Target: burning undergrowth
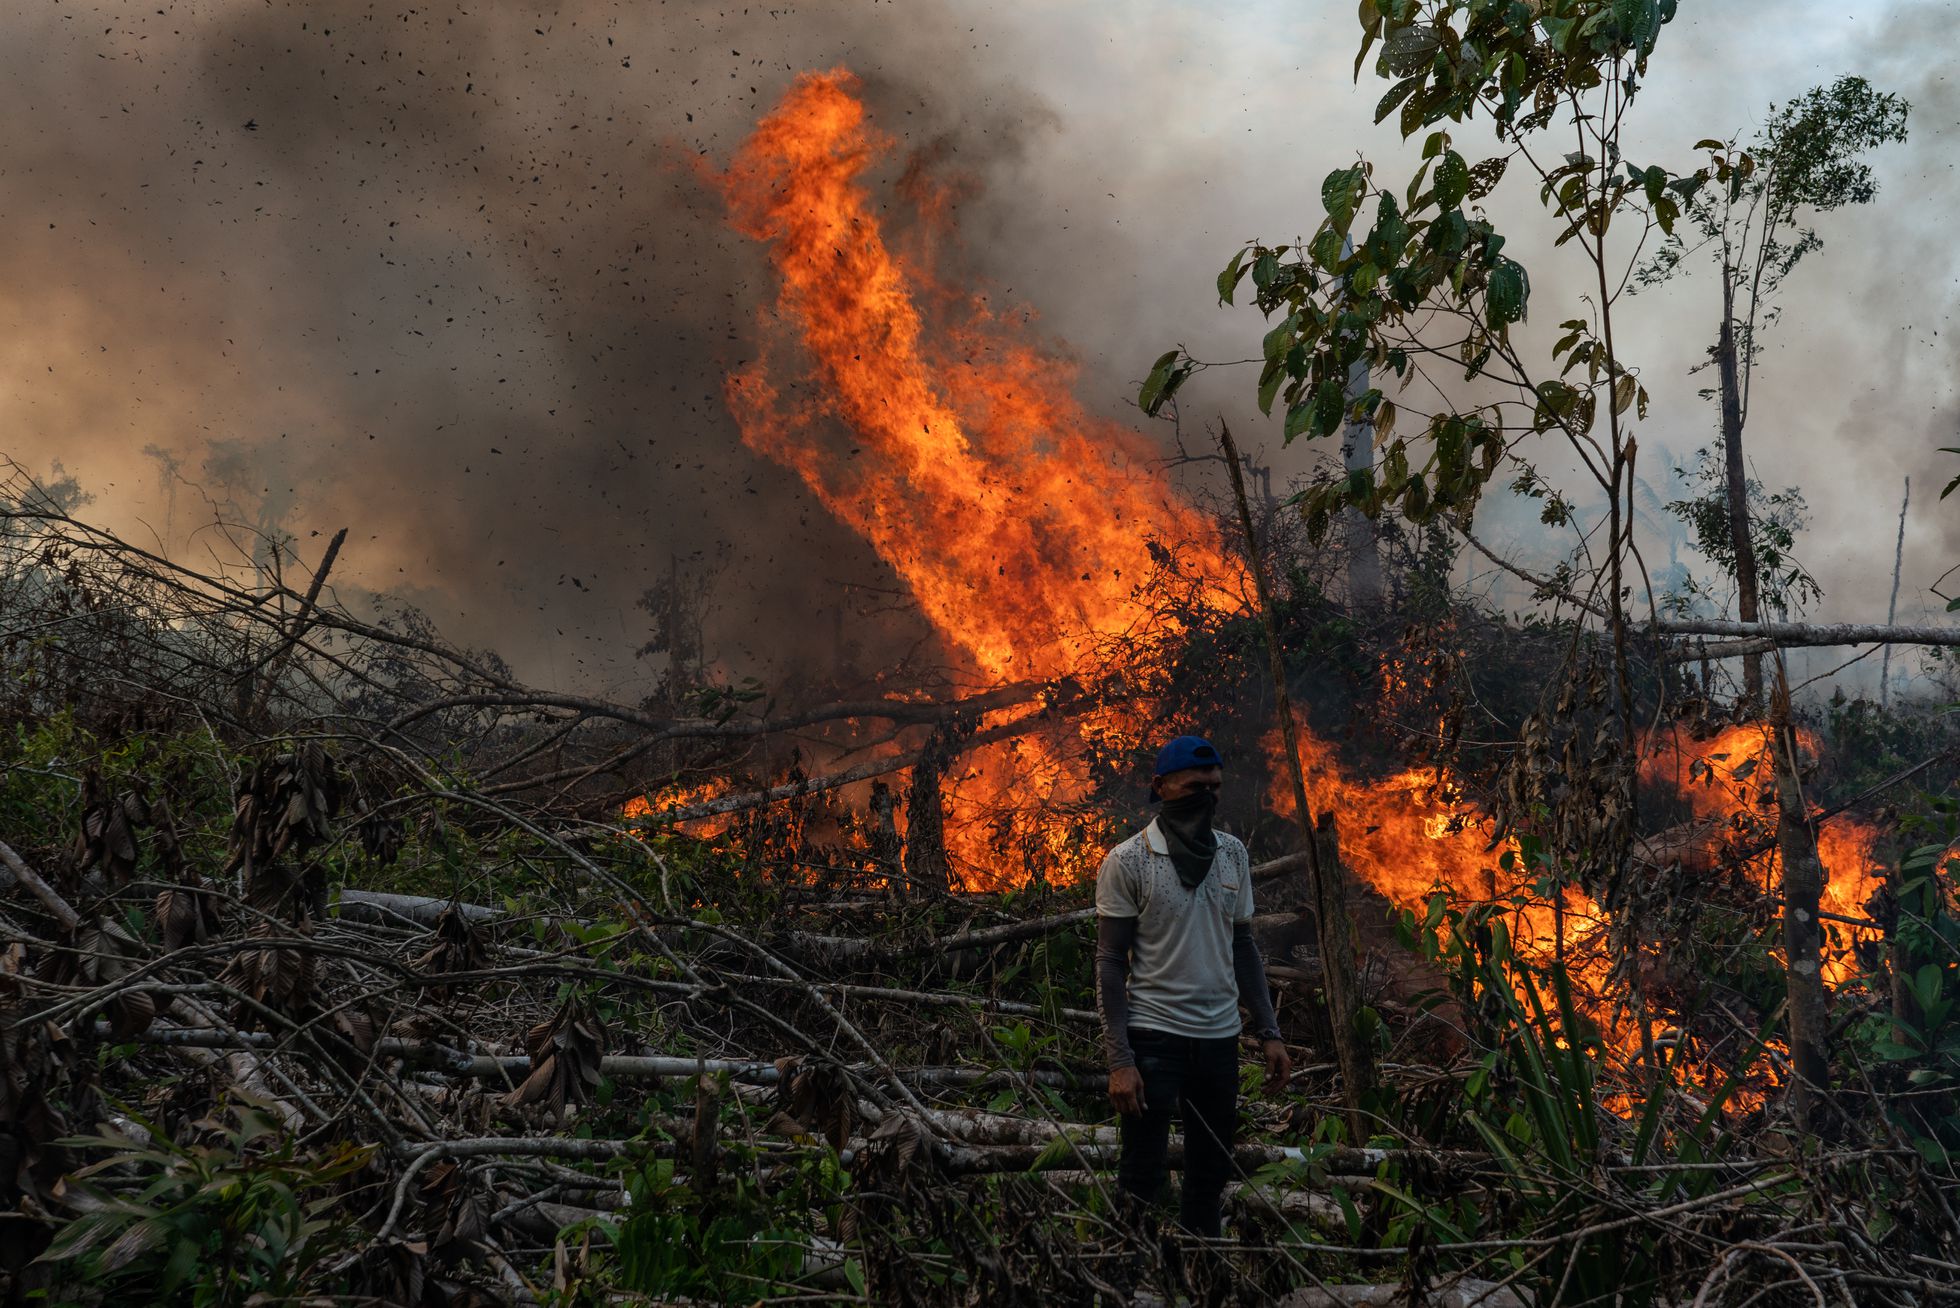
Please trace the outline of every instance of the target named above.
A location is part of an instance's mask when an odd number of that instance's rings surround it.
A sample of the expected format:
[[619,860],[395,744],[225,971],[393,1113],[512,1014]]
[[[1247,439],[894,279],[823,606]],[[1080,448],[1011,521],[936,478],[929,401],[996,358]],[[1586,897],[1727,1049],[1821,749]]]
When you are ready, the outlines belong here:
[[[897,190],[920,207],[914,238],[887,235],[891,207],[874,197],[871,177],[893,148],[869,123],[848,73],[804,76],[713,181],[735,227],[765,250],[780,290],[757,324],[760,354],[730,371],[725,393],[747,445],[794,470],[837,518],[864,535],[938,634],[948,683],[962,687],[1041,686],[1012,703],[955,714],[922,733],[840,717],[737,786],[726,780],[657,789],[630,801],[624,813],[746,849],[752,862],[916,887],[978,890],[1081,882],[1135,813],[1137,763],[1154,735],[1190,726],[1240,740],[1258,805],[1241,825],[1285,840],[1296,809],[1284,777],[1277,730],[1245,727],[1270,717],[1250,651],[1245,573],[1214,518],[1179,495],[1135,432],[1091,416],[1073,396],[1071,374],[1024,321],[949,281],[941,260],[957,187],[930,184],[918,159]],[[1460,905],[1507,904],[1520,956],[1542,965],[1569,961],[1589,1013],[1629,1068],[1665,1033],[1693,1027],[1708,988],[1667,984],[1682,967],[1663,931],[1616,921],[1603,903],[1671,903],[1676,927],[1714,904],[1765,930],[1779,878],[1764,726],[1747,722],[1653,732],[1639,746],[1640,811],[1663,819],[1638,841],[1635,867],[1587,872],[1525,857],[1539,823],[1499,804],[1490,768],[1473,777],[1459,765],[1464,697],[1448,685],[1463,664],[1454,607],[1434,600],[1451,551],[1432,537],[1406,627],[1336,690],[1322,679],[1301,689],[1318,714],[1374,720],[1345,748],[1308,729],[1300,742],[1310,805],[1337,818],[1346,868],[1391,909],[1421,916],[1439,891]],[[1819,830],[1834,937],[1827,964],[1833,982],[1850,980],[1873,881],[1875,827],[1837,815]],[[1314,645],[1313,620],[1336,612],[1302,575],[1289,621],[1297,644]],[[1744,1053],[1729,1038],[1695,1043],[1703,1081],[1722,1077]],[[771,795],[791,800],[792,819],[739,816]],[[884,681],[885,697],[921,696],[920,687]],[[1616,940],[1646,962],[1612,962]],[[1607,882],[1631,878],[1648,882],[1630,895]]]
[[[31,1290],[73,1279],[122,1291],[196,1260],[192,1231],[246,1222],[245,1247],[300,1251],[251,1275],[265,1299],[317,1292],[426,1304],[630,1294],[728,1298],[812,1285],[881,1303],[1090,1302],[1127,1257],[1097,1179],[1112,1157],[1083,914],[1096,858],[1142,812],[1141,761],[1154,738],[1190,726],[1215,735],[1241,783],[1227,819],[1264,856],[1299,838],[1243,569],[1212,514],[1177,494],[1138,436],[1090,415],[1028,325],[959,290],[928,243],[891,235],[870,177],[884,149],[843,74],[805,77],[714,181],[782,288],[724,391],[750,445],[789,468],[890,567],[938,646],[872,674],[780,694],[714,682],[705,657],[637,705],[526,687],[490,655],[451,649],[411,614],[355,617],[324,587],[340,542],[302,565],[292,541],[263,542],[218,576],[152,558],[13,484],[0,525],[6,709],[0,1030],[9,1072],[0,1089],[0,1274]],[[1565,624],[1524,628],[1454,602],[1441,529],[1391,542],[1390,592],[1376,613],[1340,601],[1339,558],[1306,547],[1274,504],[1254,529],[1280,577],[1272,611],[1298,703],[1307,804],[1332,817],[1362,930],[1369,1047],[1383,1080],[1354,1117],[1326,1050],[1328,972],[1302,942],[1300,857],[1256,868],[1284,1024],[1318,1054],[1275,1107],[1253,1107],[1236,1203],[1249,1240],[1212,1270],[1242,1298],[1274,1298],[1310,1259],[1413,1249],[1452,1272],[1484,1272],[1487,1250],[1574,1249],[1684,1286],[1753,1235],[1857,1223],[1856,1264],[1893,1284],[1935,1237],[1926,1173],[1960,1134],[1930,1103],[1953,1084],[1945,981],[1955,934],[1937,856],[1897,858],[1886,823],[1830,808],[1826,741],[1801,729],[1780,763],[1760,722],[1686,717],[1623,748],[1600,689],[1598,641]],[[1833,936],[1824,955],[1850,1044],[1891,1062],[1872,1081],[1933,1088],[1902,1111],[1846,1088],[1840,1115],[1859,1145],[1825,1157],[1778,1116],[1774,922],[1792,826],[1817,829]],[[1867,1220],[1835,1203],[1834,1180],[1881,1173],[1893,1217]],[[1678,689],[1660,663],[1640,668],[1642,713]],[[953,212],[914,172],[929,220]],[[1390,913],[1423,952],[1396,948]]]

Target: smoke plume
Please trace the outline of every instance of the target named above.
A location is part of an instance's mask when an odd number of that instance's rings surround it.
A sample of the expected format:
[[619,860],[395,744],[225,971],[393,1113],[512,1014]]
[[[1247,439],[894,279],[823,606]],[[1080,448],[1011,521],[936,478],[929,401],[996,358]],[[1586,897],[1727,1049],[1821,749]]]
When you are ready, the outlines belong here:
[[[860,77],[876,126],[899,140],[886,195],[909,164],[957,202],[957,243],[941,254],[1002,303],[1026,304],[1078,368],[1088,409],[1118,418],[1151,356],[1177,342],[1218,361],[1256,354],[1257,314],[1214,307],[1210,277],[1244,238],[1285,239],[1312,231],[1320,177],[1360,151],[1391,159],[1401,146],[1369,122],[1375,89],[1351,84],[1350,7],[1053,4],[1039,7],[925,3],[763,8],[575,1],[532,8],[240,2],[184,11],[130,5],[91,19],[64,6],[16,10],[0,20],[0,371],[0,449],[43,475],[58,463],[79,478],[109,523],[196,559],[213,514],[298,535],[353,529],[338,580],[415,600],[458,639],[499,649],[535,678],[620,689],[651,677],[632,657],[656,622],[636,601],[664,582],[707,614],[706,654],[726,673],[790,682],[830,667],[850,645],[874,661],[926,638],[894,575],[785,470],[745,449],[723,405],[723,376],[753,357],[756,316],[773,291],[763,253],[734,232],[696,166],[720,167],[798,72],[846,65]],[[1762,42],[1760,5],[1689,13],[1667,34],[1638,114],[1651,157],[1685,168],[1698,137],[1751,127],[1770,103],[1849,71],[1913,99],[1912,143],[1880,158],[1881,202],[1823,224],[1828,247],[1800,272],[1760,375],[1750,437],[1762,481],[1803,486],[1816,513],[1802,556],[1826,585],[1825,617],[1881,618],[1901,476],[1915,478],[1901,618],[1915,617],[1960,543],[1937,502],[1956,428],[1951,366],[1953,89],[1935,66],[1951,6],[1927,2],[1873,7],[1848,20],[1811,3],[1777,8],[1801,38]],[[1657,402],[1642,448],[1687,456],[1714,433],[1689,371],[1713,330],[1713,278],[1697,275],[1630,310],[1627,344]],[[1187,390],[1186,414],[1224,414],[1286,474],[1319,452],[1287,449],[1251,412],[1249,370],[1218,369]],[[1555,260],[1534,268],[1534,327],[1550,327],[1582,290]],[[1528,515],[1492,504],[1492,527],[1521,551],[1563,551]]]

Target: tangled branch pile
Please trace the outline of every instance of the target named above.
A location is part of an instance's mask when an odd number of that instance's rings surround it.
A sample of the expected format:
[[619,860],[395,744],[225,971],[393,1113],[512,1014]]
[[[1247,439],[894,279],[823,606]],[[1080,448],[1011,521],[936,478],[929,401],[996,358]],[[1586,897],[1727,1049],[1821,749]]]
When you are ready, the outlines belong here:
[[[1958,1296],[1951,1165],[1871,1108],[1828,1145],[1791,1134],[1772,1106],[1745,1113],[1670,1085],[1600,1085],[1600,1052],[1555,981],[1534,980],[1473,913],[1411,923],[1452,1003],[1415,1003],[1408,964],[1377,968],[1368,980],[1384,1073],[1370,1142],[1345,1138],[1313,957],[1297,955],[1295,859],[1265,865],[1266,936],[1286,1027],[1310,1046],[1282,1103],[1254,1103],[1233,1194],[1238,1239],[1212,1248],[1127,1226],[1110,1194],[1115,1145],[1096,1060],[1083,889],[958,896],[917,884],[869,817],[822,860],[769,863],[771,824],[843,819],[834,776],[708,801],[681,816],[753,814],[741,852],[618,811],[676,742],[740,742],[847,717],[922,729],[1011,702],[1065,709],[1076,688],[1009,687],[963,702],[862,701],[770,719],[730,700],[683,714],[534,690],[490,656],[451,649],[409,611],[357,619],[327,585],[335,550],[297,573],[288,542],[256,542],[237,571],[195,572],[92,528],[16,482],[0,522],[0,649],[9,732],[0,784],[0,1270],[9,1303],[43,1291],[64,1302],[574,1303],[643,1294],[698,1302],[798,1297],[911,1304],[1112,1302],[1132,1291],[1256,1302],[1735,1302],[1796,1291],[1824,1302],[1923,1303]],[[913,765],[903,749],[844,772],[854,781]]]

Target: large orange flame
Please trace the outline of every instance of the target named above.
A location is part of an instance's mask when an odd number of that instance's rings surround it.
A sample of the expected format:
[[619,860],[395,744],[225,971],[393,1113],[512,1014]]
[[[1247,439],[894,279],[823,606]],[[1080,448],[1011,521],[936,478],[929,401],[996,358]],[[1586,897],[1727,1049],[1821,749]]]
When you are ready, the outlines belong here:
[[[1407,769],[1372,781],[1353,778],[1330,746],[1303,732],[1298,743],[1312,807],[1338,817],[1344,866],[1398,908],[1420,913],[1436,890],[1444,890],[1455,903],[1515,903],[1509,926],[1520,957],[1540,965],[1562,954],[1579,998],[1617,1060],[1629,1064],[1647,1044],[1610,965],[1613,954],[1602,934],[1606,917],[1591,898],[1575,887],[1561,887],[1556,905],[1532,884],[1532,873],[1514,862],[1508,871],[1485,814],[1466,802],[1448,770]],[[1780,855],[1761,848],[1764,831],[1775,832],[1769,731],[1763,724],[1743,724],[1696,743],[1666,732],[1643,742],[1638,773],[1652,795],[1676,795],[1709,830],[1686,851],[1694,873],[1715,874],[1725,868],[1755,891],[1774,896],[1781,888]],[[1818,829],[1818,849],[1827,877],[1822,903],[1826,912],[1862,920],[1865,903],[1877,887],[1873,853],[1879,830],[1869,824],[1841,816]],[[1834,985],[1850,978],[1856,967],[1852,946],[1868,929],[1839,922],[1827,936],[1825,975]],[[1270,805],[1288,818],[1297,811],[1279,733],[1274,729],[1264,742],[1274,776]],[[1694,1066],[1691,1058],[1683,1073],[1710,1087],[1724,1074],[1718,1067]],[[1669,1018],[1654,1011],[1646,1037],[1659,1037]],[[1816,754],[1815,735],[1798,730],[1800,748]],[[1745,1092],[1739,1103],[1759,1097]]]
[[[981,680],[1051,679],[1097,671],[1112,641],[1162,621],[1141,593],[1147,537],[1174,543],[1185,574],[1206,579],[1215,606],[1237,606],[1242,574],[1209,521],[1176,498],[1136,433],[1089,415],[1071,395],[1072,371],[1036,346],[1023,324],[994,315],[979,298],[949,289],[890,245],[865,179],[893,145],[870,127],[848,72],[803,75],[722,172],[711,175],[738,230],[767,246],[781,291],[763,320],[763,356],[730,374],[725,393],[746,445],[795,470],[830,512],[862,534],[913,593],[922,612]],[[1417,908],[1439,884],[1466,900],[1522,900],[1513,929],[1523,951],[1547,956],[1570,935],[1597,931],[1601,914],[1580,890],[1565,889],[1556,907],[1526,894],[1525,872],[1502,872],[1484,816],[1463,802],[1449,773],[1413,769],[1367,782],[1348,776],[1331,748],[1307,735],[1302,741],[1313,806],[1340,815],[1344,861],[1397,906]],[[1093,865],[1093,838],[1060,849],[1059,824],[1027,821],[1032,801],[1087,800],[1084,742],[1119,736],[1126,723],[1114,712],[1076,728],[970,752],[947,780],[956,882],[977,889],[997,883],[984,869],[1010,837],[1074,862],[1055,879],[1074,879]],[[1831,909],[1853,915],[1867,892],[1870,833],[1840,823],[1824,832]],[[1605,950],[1580,967],[1617,1042],[1638,1041],[1608,1010]],[[1678,782],[1696,810],[1732,816],[1744,800]],[[1653,782],[1668,768],[1691,770],[1676,744],[1658,742],[1644,767]],[[1752,863],[1760,887],[1775,886],[1773,854]],[[1388,690],[1407,678],[1400,665],[1383,669]],[[927,192],[929,213],[945,212],[945,194]],[[1291,793],[1278,787],[1274,807],[1291,812]]]
[[[947,292],[891,248],[864,178],[892,144],[869,127],[851,75],[842,71],[802,76],[714,180],[739,231],[767,245],[781,293],[763,323],[764,354],[729,377],[725,393],[747,445],[795,470],[832,514],[858,531],[905,583],[932,624],[983,680],[1054,679],[1100,673],[1108,645],[1162,621],[1138,589],[1150,574],[1152,540],[1174,549],[1182,574],[1203,579],[1215,604],[1230,604],[1239,569],[1223,551],[1214,525],[1174,495],[1138,434],[1088,414],[1072,395],[1072,370],[1034,346],[1023,325],[991,314],[977,298]],[[1102,721],[971,752],[949,781],[949,847],[960,884],[984,887],[1006,847],[1052,844],[1052,834],[1016,821],[1031,805],[1075,804],[1090,797],[1082,742],[1117,735],[1121,724],[1106,713]],[[1094,865],[1093,841],[1076,839],[1070,851],[1049,849],[1053,880],[1075,880]],[[785,382],[781,358],[794,356],[808,375]],[[955,318],[927,331],[922,303]]]
[[[1704,740],[1684,739],[1674,733],[1662,733],[1642,751],[1640,779],[1653,789],[1676,794],[1686,801],[1695,819],[1708,827],[1709,848],[1700,854],[1702,864],[1735,863],[1737,872],[1767,896],[1781,894],[1783,860],[1775,842],[1777,816],[1771,731],[1766,723],[1754,722],[1728,726]],[[1875,851],[1880,833],[1877,826],[1842,816],[1816,827],[1818,854],[1826,875],[1820,907],[1827,913],[1863,920],[1866,903],[1879,888]],[[1848,978],[1855,969],[1852,946],[1868,929],[1837,923],[1828,931],[1824,975],[1835,984]],[[1799,750],[1815,759],[1821,751],[1815,734],[1804,727],[1793,728]]]
[[[1128,631],[1147,613],[1135,591],[1148,570],[1147,537],[1176,541],[1198,551],[1185,570],[1223,582],[1234,576],[1211,524],[1173,496],[1135,432],[1088,415],[1072,396],[1067,368],[1043,357],[1003,319],[981,316],[944,335],[958,350],[950,358],[925,331],[915,287],[920,276],[892,252],[862,176],[892,145],[869,127],[850,73],[835,71],[802,76],[717,179],[738,231],[767,244],[782,288],[766,338],[774,349],[792,332],[810,366],[809,386],[791,388],[803,401],[792,404],[768,356],[734,372],[727,397],[747,445],[796,470],[831,512],[860,532],[905,581],[929,620],[989,678],[1054,678],[1079,672],[1099,638]],[[826,417],[846,427],[857,448],[841,458],[819,426]]]

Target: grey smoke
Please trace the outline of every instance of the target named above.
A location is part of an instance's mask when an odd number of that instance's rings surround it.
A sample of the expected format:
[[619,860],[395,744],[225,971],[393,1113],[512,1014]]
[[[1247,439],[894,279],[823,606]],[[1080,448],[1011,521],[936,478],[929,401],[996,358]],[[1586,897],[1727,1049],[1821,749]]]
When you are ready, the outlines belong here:
[[[1180,340],[1213,360],[1256,353],[1258,315],[1214,308],[1210,277],[1246,236],[1282,239],[1312,230],[1320,177],[1359,150],[1387,159],[1400,147],[1368,122],[1376,89],[1349,85],[1351,6],[906,3],[764,8],[577,2],[520,11],[332,4],[218,6],[189,15],[132,5],[93,21],[59,6],[0,17],[0,334],[0,449],[41,470],[61,459],[117,525],[195,552],[205,495],[300,535],[352,526],[344,578],[412,597],[459,638],[500,648],[535,678],[628,688],[647,678],[630,657],[649,629],[634,599],[677,564],[723,568],[710,640],[732,671],[788,683],[829,667],[840,640],[903,651],[926,634],[900,610],[839,621],[840,582],[891,584],[856,535],[827,520],[792,475],[746,452],[720,404],[721,375],[749,351],[754,314],[771,292],[762,253],[728,232],[686,158],[722,162],[798,70],[850,65],[901,157],[921,149],[980,184],[962,210],[960,259],[1004,301],[1029,303],[1076,358],[1091,407],[1116,417],[1154,354]],[[1827,617],[1881,618],[1900,476],[1915,476],[1905,595],[1938,607],[1925,588],[1960,552],[1937,495],[1956,428],[1951,352],[1954,95],[1936,66],[1954,6],[1929,0],[1836,16],[1815,5],[1694,7],[1665,39],[1641,119],[1654,158],[1685,164],[1697,136],[1747,127],[1769,102],[1851,70],[1914,100],[1913,143],[1881,160],[1882,201],[1825,228],[1829,247],[1802,272],[1762,373],[1751,436],[1764,482],[1802,485],[1817,514],[1804,557],[1827,586]],[[1657,400],[1646,444],[1688,455],[1714,428],[1687,375],[1713,325],[1705,276],[1630,310],[1633,354]],[[1253,378],[1243,369],[1208,374],[1188,392],[1188,415],[1222,414],[1287,472],[1319,452],[1287,450],[1250,409]],[[1579,286],[1558,266],[1535,267],[1535,328],[1553,325]],[[1555,553],[1530,517],[1493,503],[1489,521],[1521,550]],[[1783,20],[1806,39],[1762,40],[1763,25]]]

